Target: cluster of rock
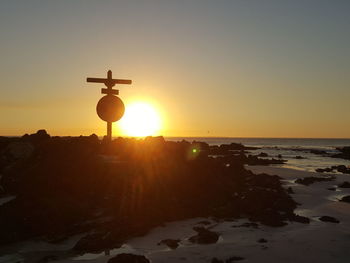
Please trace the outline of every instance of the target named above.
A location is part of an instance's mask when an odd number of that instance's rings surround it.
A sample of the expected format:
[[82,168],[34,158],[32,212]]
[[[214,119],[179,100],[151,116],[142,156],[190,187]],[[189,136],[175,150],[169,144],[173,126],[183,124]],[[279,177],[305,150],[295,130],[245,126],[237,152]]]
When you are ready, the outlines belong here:
[[330,176],[328,177],[310,177],[298,178],[295,182],[299,184],[308,185],[312,184],[316,182],[320,182],[336,180],[334,176]]
[[335,154],[330,157],[336,158],[340,158],[350,160],[350,146],[345,146],[347,147],[340,147],[336,149],[341,153],[339,153]]
[[324,150],[315,149],[297,148],[290,148],[289,150],[297,151],[298,152],[311,153],[316,155],[320,155],[325,157],[338,158],[349,160],[350,160],[350,146],[345,146],[343,147],[337,147],[336,150],[340,152],[338,153],[330,153]]
[[323,172],[329,173],[337,171],[337,172],[346,174],[350,174],[350,168],[345,166],[346,165],[339,165],[335,166],[332,166],[328,168],[320,168],[316,169],[316,172],[325,173]]
[[[219,147],[221,155],[212,158],[213,148],[217,152],[217,148],[198,142],[174,142],[166,141],[161,137],[151,137],[140,140],[119,138],[110,143],[99,140],[96,135],[85,137],[51,137],[44,130],[32,135],[26,135],[21,138],[0,138],[0,165],[2,196],[15,195],[16,198],[0,206],[0,245],[32,238],[39,237],[51,242],[57,242],[78,233],[89,233],[75,244],[74,250],[80,252],[95,252],[120,246],[130,237],[144,235],[148,230],[165,222],[195,217],[214,217],[218,219],[245,217],[255,222],[272,226],[284,226],[289,220],[307,223],[309,219],[294,215],[296,203],[282,186],[279,177],[262,174],[256,175],[244,168],[244,164],[256,161],[260,163],[260,159],[233,153],[232,148],[247,149],[232,144],[227,146]],[[210,239],[216,239],[215,234],[204,228],[196,228],[198,234],[190,240],[200,243]],[[116,157],[113,162],[106,161],[105,155]]]
[[208,154],[208,156],[212,156],[217,158],[224,157],[224,160],[228,158],[235,159],[245,164],[252,165],[262,165],[279,164],[283,164],[287,162],[280,157],[277,159],[274,158],[268,159],[265,157],[269,157],[267,153],[261,152],[256,155],[249,154],[249,150],[256,150],[260,148],[254,147],[247,147],[239,143],[223,144],[219,146],[215,145],[210,145],[210,146],[205,143],[201,143],[201,150],[202,154]]

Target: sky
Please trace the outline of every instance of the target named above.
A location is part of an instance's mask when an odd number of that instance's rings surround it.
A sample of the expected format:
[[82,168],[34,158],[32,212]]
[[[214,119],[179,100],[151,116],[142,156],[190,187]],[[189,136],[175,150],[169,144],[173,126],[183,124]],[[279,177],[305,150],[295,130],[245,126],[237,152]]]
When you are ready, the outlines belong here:
[[[119,85],[120,96],[126,105],[137,100],[151,102],[160,114],[163,124],[160,134],[166,136],[246,137],[285,137],[350,138],[350,1],[344,0],[283,0],[219,0],[211,1],[201,0],[77,1],[29,1],[0,1],[0,135],[21,135],[45,128],[51,135],[104,135],[106,124],[98,118],[95,106],[101,96],[100,91],[103,85],[86,83],[86,77],[105,77],[107,70],[111,69],[115,78],[133,79],[133,85]],[[114,136],[118,136],[119,126],[115,122]]]

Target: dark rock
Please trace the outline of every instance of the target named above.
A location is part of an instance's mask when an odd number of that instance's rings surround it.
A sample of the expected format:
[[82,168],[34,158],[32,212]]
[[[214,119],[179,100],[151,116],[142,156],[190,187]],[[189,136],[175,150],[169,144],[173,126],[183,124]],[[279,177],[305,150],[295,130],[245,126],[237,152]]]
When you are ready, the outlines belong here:
[[338,187],[343,188],[350,188],[350,183],[346,181],[338,185]]
[[299,155],[294,157],[296,158],[294,159],[306,159],[306,158]]
[[336,218],[328,216],[323,216],[318,219],[321,221],[326,222],[339,223],[339,219],[338,221]]
[[345,202],[350,203],[350,195],[346,196],[345,196],[340,199],[341,202]]
[[[238,154],[232,150],[243,147],[232,145],[221,147],[227,154],[214,158],[205,153],[208,146],[198,143],[164,141],[164,138],[146,139],[117,138],[111,142],[102,142],[96,136],[64,137],[50,137],[44,132],[40,132],[31,139],[31,134],[20,138],[0,138],[1,154],[11,142],[31,143],[35,148],[32,154],[24,159],[10,164],[0,154],[1,185],[4,189],[4,195],[16,195],[17,199],[0,206],[0,246],[33,238],[52,240],[58,240],[82,233],[91,233],[78,241],[73,250],[80,252],[98,252],[119,246],[132,237],[144,235],[148,230],[169,221],[198,217],[212,217],[219,221],[228,218],[246,218],[256,223],[274,226],[280,226],[291,220],[293,212],[297,205],[282,186],[279,176],[263,174],[256,175],[244,168],[245,163],[270,164],[272,160],[265,160],[252,156],[248,157],[240,149]],[[191,239],[201,242],[216,242],[218,238],[217,234],[206,229]],[[194,145],[199,146],[202,154],[194,155],[189,160],[188,153]],[[100,155],[107,155],[113,157],[118,157],[118,162],[104,162]]]
[[28,141],[34,144],[37,144],[49,139],[50,139],[51,136],[45,131],[47,130],[42,129],[40,130],[39,130],[34,134],[27,135],[29,134],[27,134],[22,137],[23,142],[24,141]]
[[212,223],[210,221],[204,220],[197,223],[198,224],[209,225]]
[[278,156],[278,159],[282,159],[283,158],[281,154],[278,154],[277,158]]
[[336,158],[340,158],[343,159],[350,160],[350,146],[345,146],[347,147],[341,147],[336,149],[341,152],[336,154],[335,154],[330,157]]
[[203,227],[195,227],[193,228],[198,234],[189,238],[189,241],[193,243],[202,244],[209,244],[216,243],[218,240],[219,236],[217,233],[210,231],[207,229]]
[[150,262],[145,256],[141,255],[137,255],[125,253],[121,254],[120,254],[108,260],[107,263],[150,263]]
[[248,155],[248,156],[245,161],[246,164],[251,165],[263,165],[278,164],[282,164],[286,163],[286,160],[280,159],[273,159],[275,158],[269,159],[262,159],[252,155]]
[[267,239],[261,238],[256,242],[262,243],[266,243],[269,241],[265,240]]
[[118,239],[114,238],[112,234],[110,233],[93,233],[95,234],[90,234],[83,237],[79,240],[73,248],[75,250],[81,252],[99,252],[104,250],[108,248],[114,248],[122,246],[122,242],[118,243]]
[[308,224],[310,223],[310,219],[306,217],[294,214],[295,215],[291,216],[291,219],[292,221],[301,223]]
[[262,224],[273,227],[281,227],[286,225],[288,224],[284,221],[285,217],[278,213],[270,212],[264,214],[255,216],[253,219],[255,220],[259,220]]
[[327,190],[336,191],[337,188],[335,187],[329,187],[331,188],[327,188]]
[[289,187],[288,186],[287,191],[289,194],[294,194],[294,192],[292,188],[293,187]]
[[161,240],[158,244],[159,245],[163,244],[167,246],[172,249],[176,249],[179,245],[178,243],[181,241],[179,239],[173,240],[175,239],[163,239],[165,240]]
[[327,152],[322,150],[311,149],[310,152],[311,153],[318,155],[327,155]]
[[334,171],[335,169],[338,172],[346,174],[350,174],[350,168],[348,168],[344,165],[340,165],[336,166],[333,166],[329,168],[320,168],[316,169],[316,172],[320,172],[321,173],[325,172],[329,173]]
[[350,174],[350,168],[348,168],[344,165],[340,165],[336,167],[336,170],[341,173],[348,174]]
[[222,260],[220,260],[215,257],[213,259],[212,257],[211,263],[226,263]]
[[258,154],[257,157],[268,157],[268,154],[264,152],[262,152]]
[[220,146],[216,145],[210,145],[208,149],[208,154],[213,155],[227,155],[238,154],[242,154],[246,153],[247,150],[256,150],[260,148],[254,147],[248,147],[243,145],[239,143],[232,143],[230,144],[221,144]]
[[331,181],[335,179],[334,177],[306,177],[304,178],[300,178],[295,181],[295,182],[299,184],[308,185],[312,184],[316,182]]
[[240,225],[233,225],[232,227],[248,227],[257,228],[255,229],[259,228],[259,225],[257,223],[251,222],[248,222],[244,223]]

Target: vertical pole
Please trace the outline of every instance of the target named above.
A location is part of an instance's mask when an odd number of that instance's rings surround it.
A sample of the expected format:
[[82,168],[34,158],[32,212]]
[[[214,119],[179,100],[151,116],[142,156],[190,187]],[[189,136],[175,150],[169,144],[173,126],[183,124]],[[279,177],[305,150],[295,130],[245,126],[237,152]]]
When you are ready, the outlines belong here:
[[112,122],[107,122],[107,139],[110,143],[112,140]]

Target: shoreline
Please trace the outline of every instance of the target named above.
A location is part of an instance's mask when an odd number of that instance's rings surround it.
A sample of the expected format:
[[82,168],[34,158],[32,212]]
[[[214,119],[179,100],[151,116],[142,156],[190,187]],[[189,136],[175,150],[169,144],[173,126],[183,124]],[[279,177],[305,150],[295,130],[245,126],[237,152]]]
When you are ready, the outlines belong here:
[[[329,197],[338,193],[326,189],[331,186],[350,178],[350,176],[336,174],[336,181],[314,183],[308,186],[300,185],[293,183],[294,179],[312,176],[324,176],[324,174],[313,172],[301,171],[289,168],[265,166],[246,166],[247,169],[257,173],[264,173],[281,176],[285,187],[292,187],[294,192],[291,197],[301,204],[295,211],[311,218],[310,224],[304,224],[292,222],[285,226],[276,228],[259,224],[257,228],[239,226],[250,221],[244,219],[219,222],[206,218],[195,218],[167,223],[163,226],[154,227],[144,236],[129,239],[121,248],[111,250],[108,255],[102,253],[96,254],[90,253],[54,261],[58,263],[104,263],[117,254],[126,252],[144,255],[154,263],[161,262],[210,262],[214,258],[221,260],[235,256],[244,258],[243,262],[247,261],[253,262],[347,262],[350,256],[350,252],[346,248],[350,246],[350,241],[347,236],[350,229],[350,204],[332,201]],[[191,244],[186,240],[195,233],[192,228],[204,220],[211,222],[208,228],[220,234],[220,238],[217,243],[206,245]],[[161,239],[181,239],[179,247],[173,250],[164,245],[158,245]],[[340,220],[339,224],[321,222],[318,218],[323,215],[333,216]],[[55,245],[51,245],[51,251],[46,251],[41,255],[52,256]],[[29,258],[31,248],[27,247],[19,251],[27,251]],[[350,194],[350,189],[343,189],[344,193]],[[259,239],[267,241],[260,244]]]

